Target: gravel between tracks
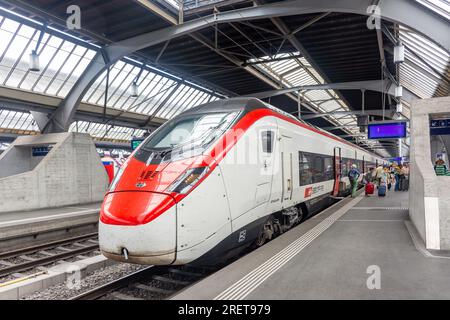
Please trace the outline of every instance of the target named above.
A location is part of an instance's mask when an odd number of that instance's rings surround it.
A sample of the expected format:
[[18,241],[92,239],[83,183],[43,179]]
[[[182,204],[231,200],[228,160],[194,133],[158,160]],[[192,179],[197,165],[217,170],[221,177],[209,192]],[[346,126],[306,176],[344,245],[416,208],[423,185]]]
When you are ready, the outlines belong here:
[[120,263],[97,270],[90,274],[81,281],[79,289],[69,289],[65,283],[59,284],[51,287],[45,290],[22,298],[22,300],[65,300],[92,289],[98,286],[119,278],[144,268],[147,266]]

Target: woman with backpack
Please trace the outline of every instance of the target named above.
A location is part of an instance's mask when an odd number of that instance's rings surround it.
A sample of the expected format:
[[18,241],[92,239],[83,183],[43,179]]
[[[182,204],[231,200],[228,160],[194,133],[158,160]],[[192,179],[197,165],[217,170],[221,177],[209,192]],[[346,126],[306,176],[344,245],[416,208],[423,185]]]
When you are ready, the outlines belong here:
[[358,169],[357,168],[356,164],[352,164],[351,169],[348,174],[349,179],[351,184],[351,188],[352,192],[351,195],[353,198],[357,195],[356,194],[358,183],[358,179],[360,175],[360,173]]

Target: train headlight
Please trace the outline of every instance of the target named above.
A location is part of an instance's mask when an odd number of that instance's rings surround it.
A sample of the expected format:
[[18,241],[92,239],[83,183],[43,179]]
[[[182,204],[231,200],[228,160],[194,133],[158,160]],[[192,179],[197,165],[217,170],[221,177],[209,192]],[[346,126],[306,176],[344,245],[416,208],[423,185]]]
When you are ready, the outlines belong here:
[[174,192],[182,194],[188,193],[195,184],[209,171],[209,167],[198,167],[194,168],[190,168],[175,181],[172,184],[168,189],[169,192]]

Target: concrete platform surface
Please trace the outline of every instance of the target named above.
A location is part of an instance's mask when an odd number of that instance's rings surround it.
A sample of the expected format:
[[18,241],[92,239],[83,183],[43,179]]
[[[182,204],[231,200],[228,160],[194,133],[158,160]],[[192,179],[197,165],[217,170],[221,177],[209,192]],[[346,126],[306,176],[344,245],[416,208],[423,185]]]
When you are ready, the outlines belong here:
[[391,191],[385,198],[360,196],[355,199],[346,199],[242,258],[177,295],[173,299],[309,299],[450,299],[450,259],[448,255],[434,256],[425,250],[422,241],[409,221],[408,208],[408,193]]
[[61,217],[66,217],[74,215],[81,214],[94,211],[99,211],[102,202],[97,202],[93,203],[72,206],[68,206],[35,210],[15,212],[8,212],[0,213],[0,226],[5,226],[5,225],[35,221],[38,220],[53,219]]

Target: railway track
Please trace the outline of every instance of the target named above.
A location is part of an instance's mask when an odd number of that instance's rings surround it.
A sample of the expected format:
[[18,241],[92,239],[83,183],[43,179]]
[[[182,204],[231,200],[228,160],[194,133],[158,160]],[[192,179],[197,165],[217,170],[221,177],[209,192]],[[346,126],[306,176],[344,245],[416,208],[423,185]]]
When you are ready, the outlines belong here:
[[98,234],[96,233],[91,233],[89,234],[70,238],[62,240],[49,242],[44,244],[37,245],[2,253],[0,253],[0,279],[8,276],[51,264],[66,259],[72,258],[100,250],[97,242]]
[[186,265],[181,267],[155,266],[151,266],[94,288],[77,296],[71,298],[70,300],[96,300],[100,299],[109,300],[159,300],[166,299],[183,289],[202,279],[217,269],[201,268]]

